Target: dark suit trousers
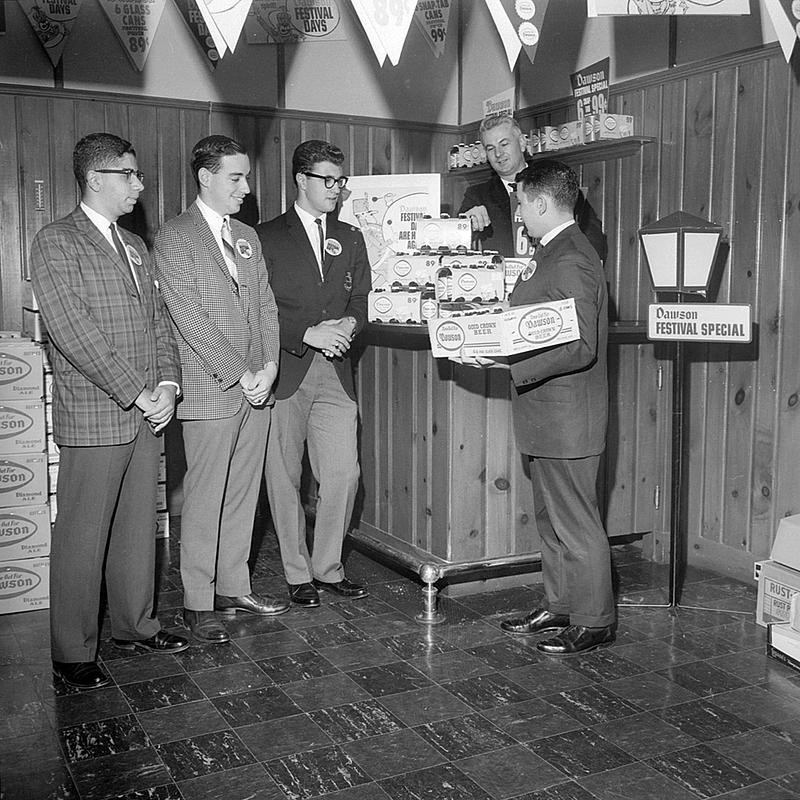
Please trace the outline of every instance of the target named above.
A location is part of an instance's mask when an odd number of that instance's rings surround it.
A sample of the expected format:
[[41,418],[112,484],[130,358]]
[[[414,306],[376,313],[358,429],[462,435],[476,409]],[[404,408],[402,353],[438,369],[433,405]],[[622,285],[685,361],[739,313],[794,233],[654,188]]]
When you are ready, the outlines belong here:
[[123,446],[61,447],[57,495],[58,511],[52,537],[50,591],[51,647],[53,660],[68,662],[92,661],[96,658],[98,639],[98,622],[102,580],[105,575],[112,637],[139,641],[153,636],[161,627],[153,615],[155,576],[156,491],[160,449],[159,440],[143,422],[134,441]]
[[615,618],[611,576],[609,542],[598,511],[596,482],[600,456],[572,459],[553,459],[531,456],[530,460],[537,524],[542,542],[542,567],[545,595],[550,612],[569,615],[571,624],[592,627],[600,627],[612,624]]

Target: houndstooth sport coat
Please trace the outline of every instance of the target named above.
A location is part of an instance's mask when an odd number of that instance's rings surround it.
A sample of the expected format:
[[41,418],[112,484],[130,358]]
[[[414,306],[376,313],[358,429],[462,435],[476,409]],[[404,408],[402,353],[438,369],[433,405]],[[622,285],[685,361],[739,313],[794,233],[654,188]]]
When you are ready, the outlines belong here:
[[141,426],[142,412],[133,405],[140,392],[163,381],[181,382],[178,353],[166,310],[154,283],[150,259],[143,241],[134,234],[118,228],[141,287],[141,298],[128,267],[79,206],[70,214],[38,231],[31,248],[30,271],[33,288],[49,338],[49,352],[54,375],[53,390],[53,422],[55,442],[63,446],[103,446],[132,442]]
[[182,214],[164,224],[156,235],[154,253],[158,281],[176,333],[183,371],[183,397],[177,412],[180,419],[218,419],[233,416],[239,410],[244,399],[238,381],[248,369],[254,372],[263,368],[266,363],[279,360],[278,313],[258,238],[253,229],[235,219],[230,220],[238,275],[238,296],[219,247],[203,215],[195,202]]

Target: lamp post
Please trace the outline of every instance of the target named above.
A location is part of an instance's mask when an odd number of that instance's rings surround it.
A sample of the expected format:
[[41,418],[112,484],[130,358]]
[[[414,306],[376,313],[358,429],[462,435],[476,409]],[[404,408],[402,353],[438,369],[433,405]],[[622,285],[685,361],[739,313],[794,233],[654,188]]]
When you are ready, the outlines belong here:
[[[660,303],[672,301],[672,306],[653,304],[649,308],[648,339],[673,341],[671,456],[671,497],[668,608],[678,607],[685,555],[684,546],[688,537],[686,513],[687,500],[685,466],[688,462],[686,428],[684,421],[684,411],[688,400],[689,378],[685,349],[685,341],[710,341],[731,340],[725,337],[736,335],[736,341],[750,341],[749,307],[713,306],[713,322],[702,322],[708,316],[701,312],[701,304],[708,301],[709,291],[716,277],[714,268],[717,264],[723,228],[681,210],[639,229],[639,236],[655,294]],[[716,321],[721,309],[735,309],[731,318],[729,312],[723,312],[724,321]],[[741,308],[746,308],[746,323],[741,317]]]

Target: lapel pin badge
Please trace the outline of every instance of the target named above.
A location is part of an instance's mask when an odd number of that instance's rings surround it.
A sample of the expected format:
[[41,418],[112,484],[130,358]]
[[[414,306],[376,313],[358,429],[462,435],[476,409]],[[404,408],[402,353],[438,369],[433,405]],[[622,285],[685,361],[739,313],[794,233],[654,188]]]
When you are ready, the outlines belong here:
[[134,265],[138,266],[142,266],[143,262],[141,256],[135,248],[131,245],[127,245],[127,252],[130,259]]
[[534,274],[537,267],[537,263],[535,259],[531,259],[523,271],[520,276],[522,281],[526,281],[530,279]]
[[325,252],[334,257],[340,255],[342,251],[342,246],[339,241],[333,238],[330,238],[325,240]]
[[236,240],[236,248],[240,256],[245,259],[250,259],[253,254],[252,245],[245,239],[241,238]]

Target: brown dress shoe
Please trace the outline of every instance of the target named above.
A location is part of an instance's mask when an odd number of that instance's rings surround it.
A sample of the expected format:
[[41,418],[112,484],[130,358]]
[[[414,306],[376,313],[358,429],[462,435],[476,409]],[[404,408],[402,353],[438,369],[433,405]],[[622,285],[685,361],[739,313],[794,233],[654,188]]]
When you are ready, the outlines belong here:
[[310,582],[288,585],[289,597],[291,602],[302,607],[313,608],[320,606],[319,596],[316,587]]
[[213,611],[197,611],[184,609],[184,622],[191,632],[195,639],[202,642],[219,643],[224,643],[230,641],[230,636],[224,627],[216,617]]
[[545,609],[537,609],[523,618],[517,618],[501,621],[501,629],[512,634],[533,634],[563,629],[569,626],[570,620],[568,615],[552,613]]
[[175,653],[185,651],[189,646],[189,640],[182,636],[176,635],[162,630],[157,632],[154,636],[144,640],[125,640],[113,638],[112,640],[115,646],[121,649],[134,651],[164,653]]
[[261,616],[278,615],[289,610],[290,605],[287,601],[270,596],[253,593],[245,596],[235,597],[216,595],[215,600],[215,607],[217,611],[227,616],[235,615],[237,611],[249,613]]
[[365,587],[351,582],[343,577],[341,581],[335,582],[324,582],[316,579],[312,582],[316,588],[332,592],[351,599],[357,599],[366,597],[370,594]]
[[598,627],[570,626],[553,637],[537,643],[536,649],[548,655],[563,656],[587,652],[612,644],[615,640],[614,625]]
[[96,662],[66,662],[52,661],[53,674],[66,684],[77,689],[86,690],[103,687],[110,683],[110,678]]

